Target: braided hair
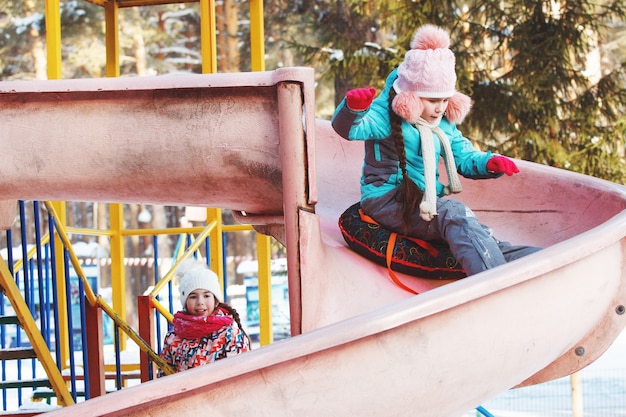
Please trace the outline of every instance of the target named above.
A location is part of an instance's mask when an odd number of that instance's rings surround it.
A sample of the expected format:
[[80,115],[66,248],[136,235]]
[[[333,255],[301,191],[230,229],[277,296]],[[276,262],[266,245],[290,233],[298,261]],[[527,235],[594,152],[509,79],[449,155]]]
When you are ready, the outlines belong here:
[[218,301],[216,308],[219,308],[226,311],[228,314],[232,316],[241,331],[248,340],[249,344],[250,344],[251,339],[250,338],[242,326],[239,314],[236,309],[229,305],[229,304],[221,302]]
[[392,103],[397,94],[394,88],[390,88],[389,99],[389,111],[391,130],[391,137],[394,141],[398,158],[399,166],[402,172],[403,180],[400,186],[401,188],[397,198],[402,204],[403,211],[402,218],[405,228],[408,228],[413,214],[419,210],[419,205],[423,196],[423,192],[409,176],[406,167],[406,155],[404,142],[404,138],[402,132],[402,123],[403,119],[392,110]]

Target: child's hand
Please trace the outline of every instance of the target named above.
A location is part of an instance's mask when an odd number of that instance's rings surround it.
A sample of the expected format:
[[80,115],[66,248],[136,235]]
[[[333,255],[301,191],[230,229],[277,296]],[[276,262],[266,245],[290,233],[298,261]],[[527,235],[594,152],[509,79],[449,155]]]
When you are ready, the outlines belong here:
[[372,87],[367,87],[365,88],[359,88],[351,90],[346,93],[346,100],[348,108],[353,111],[362,111],[368,108],[371,104],[376,93],[376,89]]
[[506,157],[498,155],[494,155],[496,156],[491,157],[487,163],[487,171],[494,173],[505,173],[509,176],[519,172],[519,170],[515,163],[510,159]]

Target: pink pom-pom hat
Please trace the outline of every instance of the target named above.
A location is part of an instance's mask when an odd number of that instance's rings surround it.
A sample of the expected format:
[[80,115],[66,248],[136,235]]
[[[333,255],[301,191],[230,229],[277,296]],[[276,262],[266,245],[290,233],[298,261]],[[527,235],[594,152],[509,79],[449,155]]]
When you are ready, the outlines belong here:
[[397,72],[398,76],[393,85],[397,95],[392,104],[393,109],[398,115],[411,123],[415,123],[422,113],[423,106],[419,98],[449,98],[447,117],[452,123],[460,123],[468,113],[471,107],[471,98],[456,91],[455,58],[453,52],[449,49],[450,39],[448,32],[441,28],[433,25],[424,25],[415,32],[411,45],[411,49],[406,53],[404,61],[400,65]]

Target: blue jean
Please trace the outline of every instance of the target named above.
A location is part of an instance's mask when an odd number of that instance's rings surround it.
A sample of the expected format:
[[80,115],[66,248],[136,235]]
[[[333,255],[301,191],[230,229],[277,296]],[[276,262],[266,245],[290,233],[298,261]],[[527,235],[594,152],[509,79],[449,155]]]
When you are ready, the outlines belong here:
[[392,192],[381,197],[363,200],[361,205],[365,213],[375,219],[382,227],[400,234],[426,240],[444,239],[448,244],[451,251],[468,275],[472,275],[538,251],[540,247],[512,245],[508,242],[500,241],[493,236],[491,229],[480,223],[469,207],[454,199],[442,198],[437,198],[437,216],[430,222],[423,220],[417,212],[412,215],[410,223],[407,228],[402,221],[402,205],[395,197],[396,193]]

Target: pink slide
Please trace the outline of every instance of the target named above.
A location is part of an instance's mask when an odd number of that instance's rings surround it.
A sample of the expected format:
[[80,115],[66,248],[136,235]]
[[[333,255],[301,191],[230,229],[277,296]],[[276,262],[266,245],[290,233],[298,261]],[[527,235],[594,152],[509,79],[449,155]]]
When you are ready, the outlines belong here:
[[340,214],[358,199],[363,144],[344,141],[335,135],[327,121],[314,119],[313,71],[308,68],[289,68],[259,73],[252,73],[0,83],[0,147],[0,199],[7,219],[14,199],[64,200],[196,205],[234,209],[240,219],[277,238],[287,246],[293,337],[227,360],[132,387],[52,412],[49,416],[161,416],[184,415],[247,416],[335,416],[418,415],[422,417],[456,417],[509,388],[543,382],[570,374],[592,363],[610,346],[626,324],[626,187],[601,180],[519,160],[520,174],[495,180],[464,181],[461,198],[500,239],[545,247],[540,252],[480,274],[453,282],[422,279],[399,274],[404,283],[422,293],[414,296],[394,285],[385,269],[349,250],[336,225]]

